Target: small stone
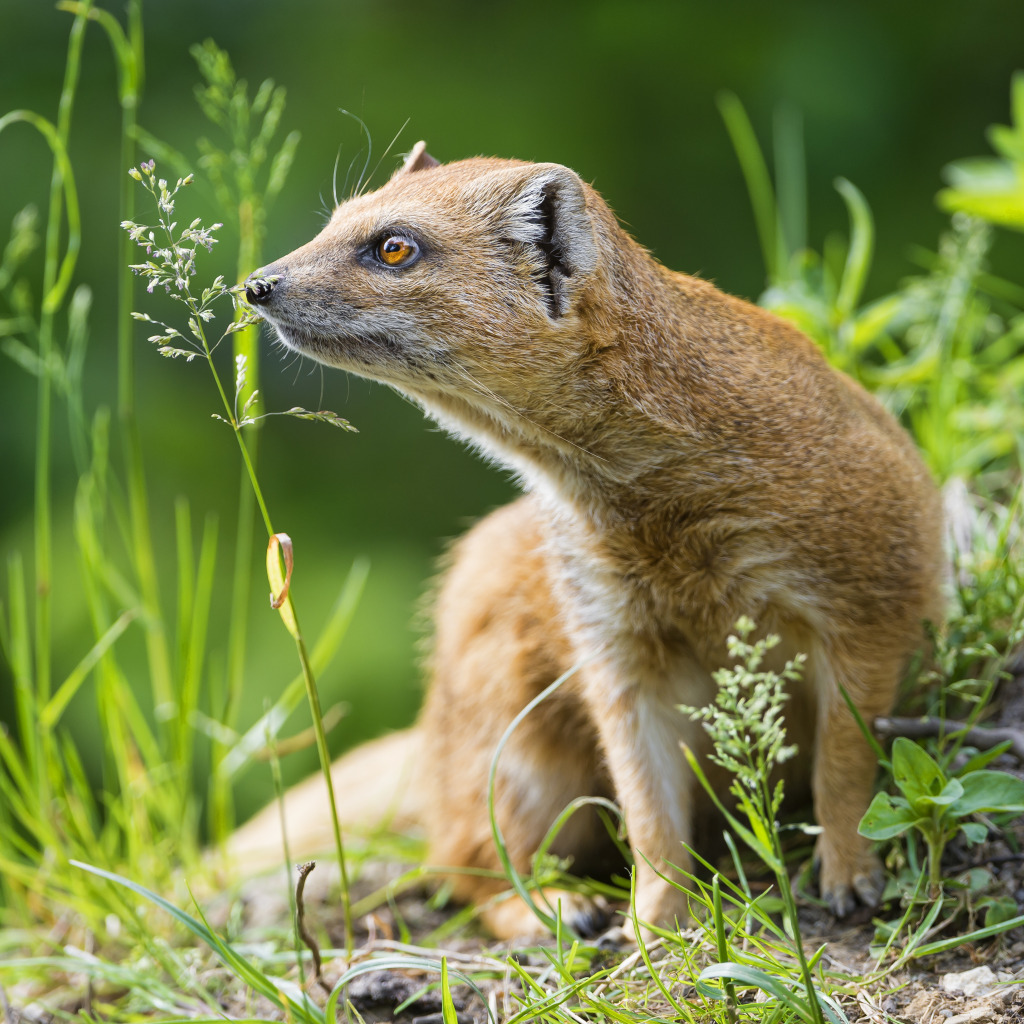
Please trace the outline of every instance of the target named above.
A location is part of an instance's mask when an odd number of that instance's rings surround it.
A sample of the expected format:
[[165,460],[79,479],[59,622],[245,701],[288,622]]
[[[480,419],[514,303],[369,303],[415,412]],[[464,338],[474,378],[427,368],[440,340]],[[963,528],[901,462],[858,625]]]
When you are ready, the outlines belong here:
[[961,993],[970,998],[975,998],[987,995],[994,991],[997,985],[997,978],[993,971],[987,966],[982,966],[962,973],[948,973],[942,976],[940,983],[941,990],[951,994]]

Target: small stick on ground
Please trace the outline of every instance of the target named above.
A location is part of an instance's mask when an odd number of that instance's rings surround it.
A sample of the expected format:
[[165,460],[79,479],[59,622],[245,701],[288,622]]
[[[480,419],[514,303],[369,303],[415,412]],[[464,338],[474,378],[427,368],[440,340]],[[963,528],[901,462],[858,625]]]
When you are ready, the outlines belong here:
[[966,723],[938,718],[876,718],[873,723],[876,734],[880,736],[904,737],[913,739],[943,735],[960,737],[965,744],[984,751],[1008,740],[1011,745],[1007,752],[1013,754],[1019,761],[1024,762],[1024,730],[1009,727],[1001,728],[976,727],[968,729]]
[[330,994],[330,988],[323,979],[321,971],[322,964],[321,955],[315,939],[305,924],[303,892],[306,880],[316,865],[316,861],[310,861],[297,866],[298,876],[296,887],[296,906],[297,928],[300,936],[311,952],[313,958],[315,979],[324,991]]

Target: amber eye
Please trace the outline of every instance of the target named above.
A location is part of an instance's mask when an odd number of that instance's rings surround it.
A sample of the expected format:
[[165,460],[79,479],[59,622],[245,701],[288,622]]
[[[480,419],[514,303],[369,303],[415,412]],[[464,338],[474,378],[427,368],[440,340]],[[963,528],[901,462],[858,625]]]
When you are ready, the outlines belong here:
[[383,264],[389,267],[397,267],[409,264],[419,255],[419,247],[414,240],[398,235],[389,237],[380,243],[377,248],[377,256]]

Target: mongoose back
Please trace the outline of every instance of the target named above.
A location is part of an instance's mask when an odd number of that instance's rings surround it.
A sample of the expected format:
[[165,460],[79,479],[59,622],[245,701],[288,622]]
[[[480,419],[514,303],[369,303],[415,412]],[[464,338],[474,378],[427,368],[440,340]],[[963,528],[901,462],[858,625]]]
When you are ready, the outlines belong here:
[[[450,432],[517,474],[526,495],[484,519],[456,545],[435,602],[436,629],[427,698],[415,734],[431,863],[460,868],[498,868],[485,806],[487,777],[495,745],[511,719],[554,678],[579,664],[569,682],[522,721],[500,762],[496,796],[499,820],[518,870],[524,871],[556,816],[577,795],[608,795],[621,804],[636,859],[638,916],[660,926],[686,919],[685,897],[666,879],[688,861],[681,843],[701,847],[703,803],[679,742],[706,753],[704,731],[676,709],[713,699],[712,671],[729,663],[725,640],[743,614],[783,638],[773,657],[807,654],[805,678],[787,705],[787,725],[815,797],[821,891],[837,915],[879,898],[882,872],[856,827],[872,793],[876,762],[839,693],[843,686],[867,722],[889,711],[906,662],[924,645],[924,620],[941,620],[942,533],[939,497],[910,439],[876,400],[828,365],[814,344],[790,324],[701,280],[665,269],[625,232],[598,193],[565,166],[479,158],[440,166],[419,143],[387,185],[342,203],[317,238],[250,277],[247,294],[290,349],[400,389]],[[602,852],[596,820],[578,814],[560,834],[554,849],[585,870]],[[502,937],[532,930],[537,924],[523,903],[495,903],[485,920]],[[457,873],[457,895],[476,900],[494,893],[498,883]],[[578,923],[587,924],[589,907],[566,901]]]

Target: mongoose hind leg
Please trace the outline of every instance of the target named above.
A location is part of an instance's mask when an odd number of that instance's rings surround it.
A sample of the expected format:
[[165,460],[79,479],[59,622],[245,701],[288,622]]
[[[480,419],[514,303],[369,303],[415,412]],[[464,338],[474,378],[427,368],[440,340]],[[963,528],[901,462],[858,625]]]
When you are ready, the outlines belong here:
[[[481,904],[507,888],[492,836],[488,813],[488,779],[497,744],[514,716],[573,663],[548,584],[542,538],[534,522],[531,499],[523,499],[490,515],[455,546],[452,564],[436,597],[436,642],[430,664],[431,682],[421,719],[428,800],[425,814],[432,865],[495,872],[492,878],[458,872],[451,877],[456,898]],[[521,721],[500,755],[495,788],[497,819],[516,871],[528,875],[533,855],[557,817],[575,797],[610,794],[596,734],[570,679]],[[586,807],[573,815],[554,841],[550,852],[571,859],[577,874],[594,870],[594,862],[611,844],[596,814]],[[484,926],[501,938],[538,932],[542,928],[530,909],[517,898],[493,903],[482,913]],[[579,932],[591,932],[601,926],[600,908],[572,893],[546,893],[553,907],[561,902],[564,919]]]
[[847,916],[860,904],[871,908],[878,904],[884,888],[885,873],[868,840],[858,833],[858,825],[871,800],[878,768],[876,755],[867,743],[838,689],[842,685],[866,723],[890,712],[904,666],[904,657],[885,658],[876,648],[866,661],[833,655],[830,659],[830,680],[819,704],[812,783],[816,818],[822,829],[815,852],[821,894],[837,917]]

